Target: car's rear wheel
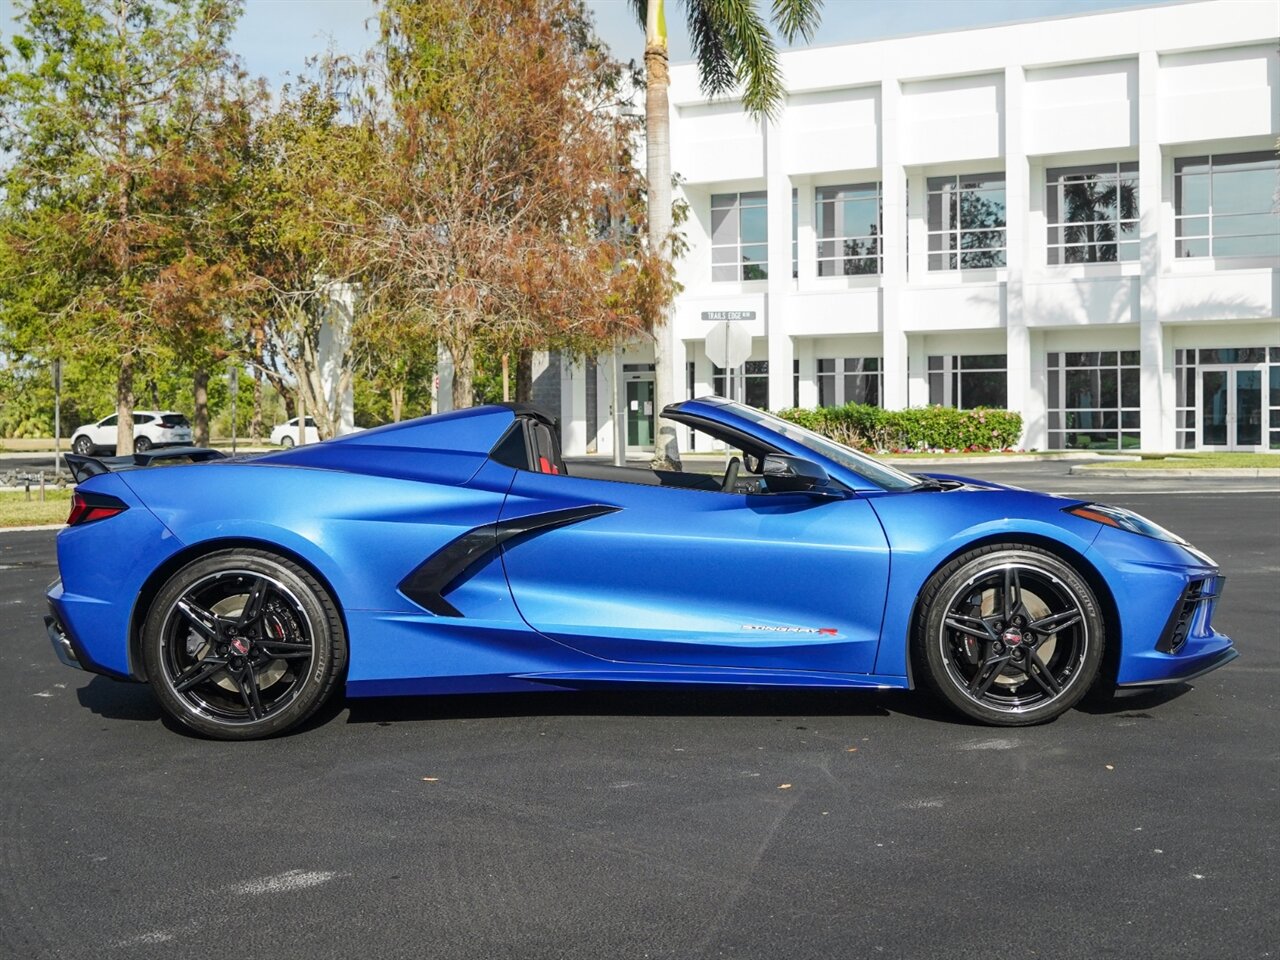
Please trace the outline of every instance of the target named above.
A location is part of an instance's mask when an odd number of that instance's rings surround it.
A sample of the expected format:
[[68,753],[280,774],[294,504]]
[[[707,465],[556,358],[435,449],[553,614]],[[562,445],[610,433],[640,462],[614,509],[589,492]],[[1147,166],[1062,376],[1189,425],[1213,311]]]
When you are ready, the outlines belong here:
[[962,555],[936,572],[923,589],[914,639],[916,662],[923,667],[923,680],[950,705],[969,717],[991,725],[1017,726],[1041,723],[1054,719],[1078,702],[1097,677],[1105,640],[1104,624],[1094,592],[1076,570],[1056,555],[1032,545],[1006,544],[983,547]]
[[149,451],[153,447],[153,443],[147,436],[140,436],[135,439],[134,447],[135,451],[140,453]]
[[161,706],[178,721],[206,736],[230,740],[253,739],[281,734],[303,722],[328,698],[344,668],[347,648],[344,629],[332,597],[306,570],[287,560],[262,551],[228,550],[207,555],[178,570],[157,594],[143,627],[143,654],[148,677]]
[[92,454],[94,447],[88,436],[81,435],[73,443],[73,450],[77,455],[87,456]]

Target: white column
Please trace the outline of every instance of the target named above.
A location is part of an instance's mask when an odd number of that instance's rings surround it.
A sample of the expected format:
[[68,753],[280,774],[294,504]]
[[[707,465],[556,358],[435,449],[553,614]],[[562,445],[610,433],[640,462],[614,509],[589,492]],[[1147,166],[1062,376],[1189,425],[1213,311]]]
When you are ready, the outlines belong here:
[[1005,292],[1005,308],[1007,367],[1007,407],[1024,415],[1024,438],[1034,423],[1035,429],[1043,433],[1045,418],[1034,419],[1031,413],[1031,345],[1024,308],[1024,279],[1028,250],[1029,169],[1025,151],[1023,110],[1025,75],[1021,65],[1006,66],[1004,77],[1004,109],[1006,188],[1006,244],[1007,278]]
[[440,413],[453,411],[452,391],[454,367],[452,357],[443,345],[439,345],[437,353],[437,360],[435,386],[432,408],[432,413]]
[[586,423],[585,410],[586,400],[585,365],[580,361],[571,361],[567,355],[561,355],[561,444],[563,454],[578,456],[586,454]]
[[1141,280],[1140,284],[1139,333],[1141,357],[1141,407],[1142,413],[1141,446],[1143,450],[1173,449],[1173,391],[1166,388],[1166,360],[1159,311],[1159,280],[1162,267],[1161,232],[1163,193],[1163,158],[1158,135],[1158,54],[1153,50],[1145,50],[1139,53],[1138,73],[1139,204]]
[[796,284],[798,290],[812,290],[817,274],[816,228],[814,223],[815,203],[815,188],[808,177],[795,180],[797,195],[797,244],[798,278]]
[[799,405],[803,408],[817,408],[819,398],[818,393],[816,374],[816,364],[815,341],[811,338],[800,338],[794,341],[796,355],[800,362],[800,378]]
[[776,410],[791,406],[793,350],[788,328],[790,301],[796,282],[792,279],[791,232],[792,219],[791,182],[784,169],[781,128],[772,120],[764,123],[768,232],[768,282],[765,300],[765,315],[769,372],[769,408]]
[[883,268],[880,297],[882,342],[885,374],[883,404],[886,409],[902,409],[908,405],[907,338],[903,331],[904,286],[906,281],[905,256],[906,213],[904,209],[906,173],[900,159],[899,116],[901,89],[896,76],[882,78],[880,122],[880,156],[883,218]]

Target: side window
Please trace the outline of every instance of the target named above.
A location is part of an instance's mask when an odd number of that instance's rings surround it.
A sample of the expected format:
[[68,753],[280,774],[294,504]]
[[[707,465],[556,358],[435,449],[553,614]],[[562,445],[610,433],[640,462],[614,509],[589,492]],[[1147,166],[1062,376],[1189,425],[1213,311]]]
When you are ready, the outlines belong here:
[[117,424],[118,416],[113,415],[100,422],[98,426],[105,427],[115,427]]
[[306,428],[316,428],[316,421],[311,417],[306,417]]
[[135,426],[151,423],[155,419],[151,415],[143,414],[135,414],[134,421]]

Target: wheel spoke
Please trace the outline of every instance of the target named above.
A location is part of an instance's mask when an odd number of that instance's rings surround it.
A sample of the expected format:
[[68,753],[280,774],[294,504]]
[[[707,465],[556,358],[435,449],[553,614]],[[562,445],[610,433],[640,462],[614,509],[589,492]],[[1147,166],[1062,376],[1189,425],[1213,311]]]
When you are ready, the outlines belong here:
[[997,640],[998,636],[990,624],[985,619],[952,612],[944,620],[945,625],[956,631],[967,634],[980,634],[991,640]]
[[255,582],[238,618],[238,624],[242,627],[248,626],[261,617],[268,590],[268,584],[266,580],[259,578]]
[[266,714],[261,702],[259,689],[256,676],[251,665],[247,665],[242,669],[233,673],[233,678],[249,711],[251,719],[256,720],[260,719]]
[[1029,624],[1028,629],[1041,634],[1053,634],[1081,622],[1082,616],[1078,610],[1067,610],[1048,616]]
[[1061,685],[1048,669],[1036,651],[1028,649],[1027,665],[1027,673],[1051,696],[1056,696],[1062,689]]
[[984,695],[994,681],[1003,672],[1004,666],[1011,660],[1008,654],[988,658],[981,666],[970,683],[969,688],[970,694],[976,698]]
[[183,693],[195,686],[211,678],[227,667],[226,662],[221,659],[211,657],[198,661],[180,675],[174,682],[174,690],[178,693]]
[[1007,622],[1017,614],[1022,605],[1020,577],[1016,566],[1010,566],[1005,569],[1004,576],[1003,605],[1002,610],[1004,618]]
[[205,638],[212,641],[218,639],[220,633],[218,617],[208,610],[196,604],[184,597],[177,601],[176,606]]

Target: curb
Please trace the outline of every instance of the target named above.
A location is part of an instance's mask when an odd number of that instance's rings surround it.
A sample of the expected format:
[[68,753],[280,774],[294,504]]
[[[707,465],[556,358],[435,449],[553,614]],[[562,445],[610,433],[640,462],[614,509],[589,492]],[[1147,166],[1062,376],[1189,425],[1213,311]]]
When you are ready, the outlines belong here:
[[61,530],[67,525],[60,523],[58,524],[34,525],[24,526],[0,527],[0,536],[6,533],[29,532],[48,530]]
[[1190,469],[1140,469],[1106,466],[1079,465],[1071,467],[1069,474],[1075,476],[1091,476],[1109,478],[1210,478],[1275,479],[1280,480],[1280,468],[1212,468]]

